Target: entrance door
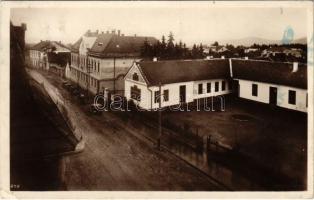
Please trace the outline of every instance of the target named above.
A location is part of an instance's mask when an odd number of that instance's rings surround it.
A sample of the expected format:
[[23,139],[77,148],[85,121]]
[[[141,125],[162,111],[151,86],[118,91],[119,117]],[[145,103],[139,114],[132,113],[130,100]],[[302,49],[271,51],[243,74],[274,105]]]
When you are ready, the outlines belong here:
[[180,103],[185,103],[186,101],[186,87],[187,86],[183,85],[181,86],[180,87]]
[[240,91],[239,82],[238,80],[233,80],[229,82],[231,86],[230,88],[235,96],[239,96],[240,95]]
[[269,103],[273,105],[277,105],[277,88],[275,87],[270,87],[269,92]]

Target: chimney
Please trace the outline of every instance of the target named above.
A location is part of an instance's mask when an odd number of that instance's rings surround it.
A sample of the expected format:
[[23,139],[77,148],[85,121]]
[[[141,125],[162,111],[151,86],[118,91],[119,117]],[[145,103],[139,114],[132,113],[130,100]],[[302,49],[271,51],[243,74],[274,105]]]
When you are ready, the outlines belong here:
[[121,31],[119,29],[118,32],[118,36],[120,36]]
[[298,70],[298,62],[293,62],[293,68],[292,72],[297,72]]
[[101,34],[104,34],[104,31],[102,31]]
[[134,34],[134,38],[135,37],[138,35]]
[[157,57],[154,57],[153,60],[153,62],[157,62],[158,61]]
[[121,34],[121,36],[124,36],[124,34]]
[[248,60],[248,57],[246,55],[245,60]]
[[116,35],[115,34],[115,30],[112,30],[112,34]]
[[98,34],[99,30],[96,30],[96,34]]
[[109,34],[109,30],[108,31],[107,29],[106,34]]
[[225,56],[221,56],[221,59],[225,59]]
[[26,23],[22,23],[21,26],[24,31],[28,30],[27,29],[27,27]]

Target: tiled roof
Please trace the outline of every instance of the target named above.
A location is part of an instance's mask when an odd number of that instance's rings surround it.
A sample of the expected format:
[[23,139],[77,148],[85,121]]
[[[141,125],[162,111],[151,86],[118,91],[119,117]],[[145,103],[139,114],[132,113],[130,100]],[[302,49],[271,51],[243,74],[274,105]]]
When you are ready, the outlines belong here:
[[80,45],[82,41],[82,37],[78,39],[79,40],[75,42],[71,47],[71,51],[76,52],[80,51],[79,50]]
[[44,51],[48,49],[54,48],[59,51],[68,51],[70,50],[69,47],[68,47],[60,42],[45,40],[47,41],[42,41],[36,44],[29,49],[33,49],[32,50]]
[[306,89],[307,87],[307,64],[298,63],[298,69],[296,72],[292,72],[293,70],[293,63],[271,62],[267,61],[247,60],[232,59],[232,65],[233,77],[237,79],[241,79],[254,81],[261,82],[277,84]]
[[36,44],[29,49],[34,50],[36,50],[41,51],[45,48],[49,46],[50,42],[51,41],[42,41]]
[[147,40],[149,44],[154,44],[158,41],[154,37],[150,37],[130,36],[124,36],[115,34],[111,34],[103,33],[104,34],[99,34],[94,44],[90,50],[88,54],[101,57],[111,57],[115,56],[132,57],[139,56],[140,54],[141,48],[143,45],[145,40]]
[[162,61],[157,61],[155,62],[151,61],[137,62],[138,66],[145,76],[149,86],[156,86],[160,84],[166,84],[184,82],[202,80],[215,79],[228,78],[230,77],[229,66],[229,61],[224,59],[214,59],[212,60],[184,60]]

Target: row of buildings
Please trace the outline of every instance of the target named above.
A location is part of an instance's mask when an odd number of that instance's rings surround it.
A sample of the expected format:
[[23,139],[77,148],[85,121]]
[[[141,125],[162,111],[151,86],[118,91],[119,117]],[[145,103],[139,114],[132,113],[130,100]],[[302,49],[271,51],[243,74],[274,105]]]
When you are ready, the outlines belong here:
[[[93,32],[89,30],[71,47],[67,47],[58,42],[42,41],[31,48],[30,53],[31,62],[34,66],[62,74],[68,79],[93,94],[101,93],[107,90],[114,94],[122,94],[129,100],[133,100],[141,107],[148,110],[158,108],[160,100],[162,107],[192,102],[199,99],[228,94],[234,91],[240,97],[264,103],[274,104],[278,106],[303,112],[307,112],[307,64],[263,61],[244,59],[206,59],[202,60],[142,61],[141,54],[141,48],[145,41],[152,45],[157,42],[157,38],[144,36],[126,36],[119,31]],[[59,62],[64,58],[68,58],[68,62]],[[57,61],[62,64],[56,65]]]
[[307,65],[298,63],[286,63],[265,61],[242,59],[212,59],[208,60],[196,60],[152,61],[136,62],[129,70],[125,77],[125,97],[134,101],[141,107],[149,110],[158,108],[160,98],[162,107],[177,105],[181,103],[189,103],[199,99],[234,93],[241,98],[299,111],[306,112],[308,104],[307,100],[308,96],[307,89]]

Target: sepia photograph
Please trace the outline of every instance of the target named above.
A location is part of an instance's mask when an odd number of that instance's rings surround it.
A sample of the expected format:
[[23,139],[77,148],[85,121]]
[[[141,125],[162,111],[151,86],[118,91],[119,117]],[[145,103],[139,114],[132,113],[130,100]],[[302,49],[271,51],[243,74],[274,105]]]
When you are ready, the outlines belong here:
[[159,2],[35,2],[2,2],[2,17],[1,42],[1,59],[8,61],[0,63],[3,80],[2,92],[7,88],[1,101],[9,103],[1,105],[1,121],[5,118],[8,123],[7,129],[2,129],[1,140],[2,149],[1,160],[2,173],[7,172],[7,193],[14,196],[19,192],[84,191],[146,192],[146,198],[150,198],[150,192],[187,192],[192,196],[201,191],[208,199],[212,193],[225,194],[232,192],[261,192],[274,195],[295,192],[300,198],[313,196],[313,1],[287,2],[243,2],[213,1],[193,2],[189,1]]

